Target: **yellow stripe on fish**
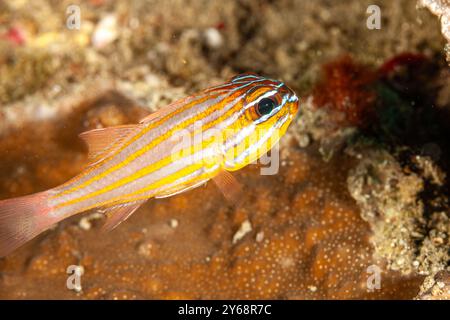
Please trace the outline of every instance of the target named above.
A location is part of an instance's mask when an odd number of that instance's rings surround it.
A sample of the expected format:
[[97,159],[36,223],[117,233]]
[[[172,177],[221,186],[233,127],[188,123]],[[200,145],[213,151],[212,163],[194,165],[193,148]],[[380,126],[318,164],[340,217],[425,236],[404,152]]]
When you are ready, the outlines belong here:
[[[204,97],[198,100],[197,100],[185,105],[181,108],[177,109],[173,114],[170,114],[162,118],[157,121],[151,123],[143,128],[138,134],[134,136],[121,147],[118,151],[119,152],[121,151],[143,136],[146,133],[158,126],[162,124],[176,114],[180,113],[194,106],[199,103],[206,101],[209,97]],[[96,176],[96,177],[76,187],[67,190],[62,193],[64,194],[69,193],[77,190],[82,188],[86,186],[91,182],[97,180],[111,172],[125,165],[139,156],[150,148],[150,146],[143,149],[138,150],[119,165],[110,170],[105,171],[103,175]],[[115,156],[113,155],[108,158],[104,160],[105,162],[112,159]],[[101,164],[98,164],[89,170],[97,169]]]
[[57,205],[56,208],[59,208],[85,200],[106,192],[133,181],[151,173],[168,165],[174,161],[182,159],[187,156],[192,156],[196,150],[204,150],[207,146],[212,144],[212,142],[208,144],[201,142],[200,144],[194,145],[167,156],[161,160],[153,164],[147,166],[120,180],[108,185],[103,188],[87,194],[79,198],[74,199]]
[[[126,195],[109,199],[108,201],[102,202],[92,206],[83,207],[82,211],[86,211],[98,207],[111,206],[115,206],[121,204],[147,199],[150,197],[152,197],[147,194],[139,196],[137,195],[156,189],[179,179],[195,172],[201,168],[201,164],[197,163],[190,166],[186,167],[172,175],[166,177],[142,189]],[[202,174],[195,178],[189,179],[185,182],[190,183],[197,181],[201,181],[205,179],[211,178],[212,172],[207,172]]]

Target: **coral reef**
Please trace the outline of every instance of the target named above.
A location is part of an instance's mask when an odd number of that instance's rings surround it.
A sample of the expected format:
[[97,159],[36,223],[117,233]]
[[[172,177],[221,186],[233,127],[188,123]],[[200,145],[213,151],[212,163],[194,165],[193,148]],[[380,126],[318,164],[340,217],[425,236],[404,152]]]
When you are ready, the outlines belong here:
[[440,186],[444,184],[444,174],[435,166],[431,160],[417,155],[415,161],[429,168],[421,176],[413,172],[406,173],[396,159],[384,150],[371,150],[366,154],[359,154],[361,159],[354,169],[349,173],[348,186],[350,193],[361,208],[362,218],[371,224],[373,232],[373,240],[376,255],[387,260],[389,268],[407,273],[414,271],[424,274],[434,273],[447,267],[450,259],[449,250],[450,221],[447,215],[449,208],[440,206],[442,211],[431,212],[430,216],[426,216],[425,206],[419,195],[424,191],[426,182]]
[[[387,60],[376,70],[357,64],[350,57],[345,56],[325,65],[322,80],[314,87],[312,98],[308,98],[302,107],[294,135],[302,146],[316,141],[325,160],[342,150],[357,159],[355,167],[349,171],[348,184],[349,191],[360,207],[363,219],[369,222],[373,231],[372,242],[375,247],[375,256],[386,260],[390,269],[406,273],[433,274],[448,267],[450,261],[448,187],[445,174],[440,166],[447,168],[446,141],[441,138],[447,135],[448,126],[442,123],[439,118],[448,119],[449,99],[436,99],[449,86],[441,84],[440,77],[442,66],[436,65],[427,57],[421,54],[403,53]],[[431,105],[439,105],[439,109],[431,109]]]
[[420,291],[416,299],[423,300],[450,300],[450,277],[449,273],[445,271],[442,271],[434,275],[431,275],[425,278],[424,282],[421,287]]
[[[345,152],[356,159],[355,167],[350,170],[347,180],[349,192],[361,208],[361,217],[371,225],[373,233],[371,240],[375,247],[374,256],[385,260],[389,269],[401,271],[406,274],[413,272],[429,275],[447,268],[450,260],[448,186],[443,168],[447,168],[446,141],[441,138],[447,135],[448,126],[440,122],[439,118],[448,119],[449,100],[443,99],[438,103],[436,98],[447,88],[441,84],[439,68],[424,55],[405,53],[387,60],[375,71],[354,63],[348,56],[327,64],[322,79],[314,89],[312,98],[308,98],[302,107],[294,135],[302,147],[316,141],[325,160],[340,152]],[[429,105],[439,105],[439,109],[431,109]]]
[[316,141],[318,145],[318,150],[322,155],[324,160],[329,160],[337,151],[342,150],[345,143],[353,137],[357,131],[357,127],[347,126],[339,126],[335,120],[340,118],[332,109],[326,108],[319,108],[313,103],[314,99],[312,96],[304,97],[304,101],[300,110],[295,129],[291,131],[292,135],[296,138],[301,147],[305,147]]
[[[266,1],[234,1],[225,5],[218,1],[193,1],[186,5],[183,0],[157,1],[139,1],[129,6],[118,1],[110,1],[97,5],[88,1],[79,4],[83,14],[79,31],[66,28],[66,9],[73,2],[67,1],[51,2],[47,0],[38,0],[29,5],[22,1],[9,0],[1,2],[0,21],[0,35],[7,35],[12,27],[23,35],[22,45],[12,45],[10,38],[0,36],[0,51],[1,69],[0,103],[5,104],[38,91],[51,92],[56,85],[60,87],[59,94],[64,95],[66,90],[75,84],[94,78],[122,79],[130,68],[145,66],[150,67],[150,71],[166,76],[173,85],[191,89],[197,89],[236,73],[249,70],[275,77],[282,77],[287,83],[295,83],[301,94],[309,89],[319,73],[320,64],[345,52],[351,52],[357,60],[374,65],[396,54],[416,48],[428,54],[441,49],[441,38],[437,21],[428,21],[431,14],[424,10],[418,13],[414,4],[407,0],[382,2],[384,23],[381,30],[370,30],[364,27],[367,7],[373,3],[369,0],[330,4],[326,1],[315,3],[287,0],[274,2]],[[115,39],[101,48],[94,46],[95,35],[102,18],[115,16],[115,23],[108,27],[114,29]],[[219,40],[212,46],[210,40],[212,32]],[[395,42],[385,40],[395,34]],[[17,86],[18,80],[23,85]]]
[[446,44],[445,49],[447,57],[447,60],[450,66],[450,1],[446,0],[418,0],[418,5],[421,7],[425,7],[429,9],[433,14],[437,16],[441,23],[441,30],[442,34],[446,39],[448,43]]
[[[0,259],[0,298],[77,298],[84,299],[201,298],[282,298],[286,299],[353,298],[411,298],[415,296],[423,279],[419,276],[402,276],[395,272],[384,270],[381,290],[367,290],[368,267],[375,264],[382,267],[384,263],[373,260],[369,226],[361,219],[359,210],[348,193],[346,187],[347,170],[351,163],[346,155],[335,155],[326,165],[313,146],[303,150],[291,147],[289,153],[283,157],[279,174],[274,176],[261,176],[259,166],[253,166],[237,173],[237,177],[249,192],[244,193],[242,205],[238,208],[230,207],[213,184],[170,198],[151,201],[113,232],[98,237],[103,218],[94,212],[63,222],[5,259]],[[0,181],[4,197],[37,191],[62,182],[81,169],[85,163],[85,152],[77,137],[78,133],[91,126],[102,124],[135,122],[143,111],[125,100],[112,108],[111,103],[120,97],[105,93],[97,98],[73,107],[74,112],[56,122],[51,120],[41,121],[38,128],[29,127],[11,131],[0,143],[0,150],[5,150],[0,172],[7,172]],[[66,289],[66,270],[69,265],[80,265],[84,269],[79,292]],[[26,149],[18,150],[13,146],[21,141],[28,141]],[[59,123],[72,124],[64,127]]]

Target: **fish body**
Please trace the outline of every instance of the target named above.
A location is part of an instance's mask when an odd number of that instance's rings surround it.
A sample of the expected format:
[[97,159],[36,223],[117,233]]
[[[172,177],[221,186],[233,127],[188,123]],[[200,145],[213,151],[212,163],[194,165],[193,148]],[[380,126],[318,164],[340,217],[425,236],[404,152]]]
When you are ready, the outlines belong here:
[[226,195],[231,193],[235,182],[227,172],[237,170],[256,160],[268,151],[284,133],[298,110],[298,99],[294,92],[281,82],[251,74],[244,74],[235,77],[223,85],[216,86],[175,102],[145,118],[138,124],[92,130],[79,135],[88,143],[91,163],[84,171],[64,184],[43,192],[28,196],[0,201],[0,256],[4,256],[55,223],[73,215],[92,209],[104,210],[108,217],[104,227],[108,231],[123,221],[148,199],[167,197],[199,186],[213,178]]

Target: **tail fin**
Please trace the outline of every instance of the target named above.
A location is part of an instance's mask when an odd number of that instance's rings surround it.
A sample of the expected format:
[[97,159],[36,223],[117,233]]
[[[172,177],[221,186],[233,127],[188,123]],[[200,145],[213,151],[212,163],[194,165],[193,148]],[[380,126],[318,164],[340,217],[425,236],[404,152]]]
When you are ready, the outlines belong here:
[[45,191],[27,196],[4,200],[0,201],[0,257],[6,256],[14,250],[44,231],[61,219],[50,214],[51,208],[48,204],[49,191]]

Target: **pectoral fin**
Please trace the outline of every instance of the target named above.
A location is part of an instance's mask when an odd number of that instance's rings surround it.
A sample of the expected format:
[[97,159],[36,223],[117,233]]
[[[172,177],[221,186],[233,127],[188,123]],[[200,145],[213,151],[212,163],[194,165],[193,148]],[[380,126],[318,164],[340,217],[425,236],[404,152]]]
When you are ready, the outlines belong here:
[[213,179],[216,185],[223,194],[226,199],[234,205],[238,206],[242,200],[242,193],[243,189],[241,184],[237,180],[229,171],[222,171],[216,176]]
[[138,201],[139,202],[128,203],[106,209],[105,213],[107,217],[107,220],[103,226],[101,231],[106,232],[112,230],[115,228],[133,214],[142,204],[146,202],[146,200]]

